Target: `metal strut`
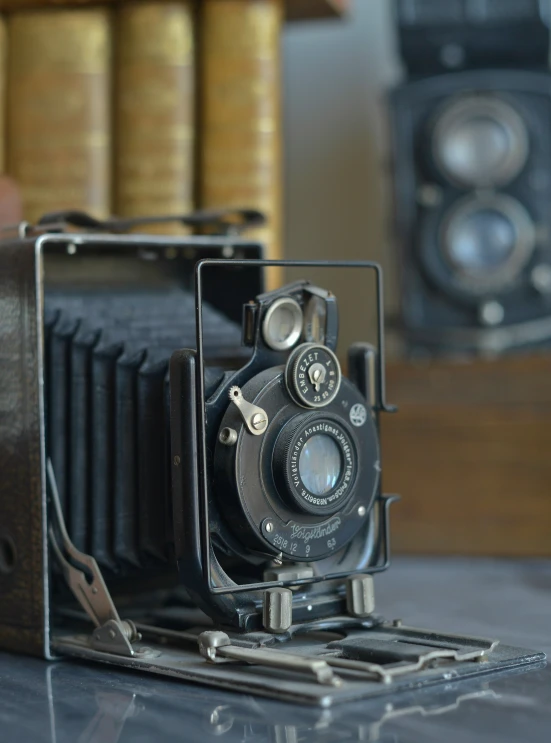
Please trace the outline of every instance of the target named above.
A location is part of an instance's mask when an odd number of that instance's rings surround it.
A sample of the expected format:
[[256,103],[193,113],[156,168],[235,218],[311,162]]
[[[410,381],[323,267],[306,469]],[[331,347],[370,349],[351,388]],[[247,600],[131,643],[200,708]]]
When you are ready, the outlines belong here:
[[71,560],[85,569],[86,573],[72,564],[65,556],[58,542],[53,525],[49,526],[48,534],[50,543],[58,560],[68,586],[88,616],[96,626],[92,636],[91,644],[96,649],[131,657],[136,653],[131,643],[141,640],[141,636],[137,631],[134,623],[129,620],[121,620],[97,563],[93,557],[78,550],[72,542],[67,531],[60,503],[59,495],[51,460],[48,458],[46,468],[47,480],[54,509],[55,522],[60,535],[63,548]]

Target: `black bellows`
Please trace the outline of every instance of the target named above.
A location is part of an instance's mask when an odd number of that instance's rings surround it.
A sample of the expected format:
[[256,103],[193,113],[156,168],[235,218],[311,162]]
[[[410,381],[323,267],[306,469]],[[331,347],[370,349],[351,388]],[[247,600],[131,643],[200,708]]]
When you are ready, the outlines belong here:
[[[172,540],[170,481],[170,434],[168,364],[172,353],[179,348],[196,348],[194,297],[178,289],[168,291],[74,294],[53,292],[45,298],[45,373],[46,451],[51,459],[69,533],[76,547],[94,556],[101,566],[115,572],[126,572],[130,567],[160,564],[170,557]],[[241,328],[207,304],[203,306],[205,355],[216,364],[240,356]],[[210,373],[220,378],[224,371],[220,367]]]

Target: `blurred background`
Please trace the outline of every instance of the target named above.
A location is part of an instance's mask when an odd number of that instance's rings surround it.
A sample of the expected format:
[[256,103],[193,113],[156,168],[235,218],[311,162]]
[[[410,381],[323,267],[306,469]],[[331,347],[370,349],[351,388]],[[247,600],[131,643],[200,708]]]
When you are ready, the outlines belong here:
[[[193,207],[252,206],[267,212],[268,226],[257,232],[271,257],[377,259],[385,268],[389,398],[401,411],[383,420],[384,489],[404,495],[392,522],[396,551],[440,554],[551,555],[551,156],[551,86],[548,0],[95,0],[0,0],[0,98],[6,114],[0,117],[0,163],[21,197],[20,205],[4,181],[9,217],[34,220],[47,211],[81,208],[99,216],[189,212]],[[364,314],[365,280],[358,272],[339,272],[332,285],[342,307],[341,345],[373,337],[373,318]]]
[[[551,157],[551,79],[549,71],[549,3],[536,0],[355,0],[338,23],[289,24],[283,33],[286,249],[292,257],[370,257],[385,268],[388,345],[387,381],[390,401],[399,405],[398,416],[382,416],[384,489],[404,496],[392,516],[393,547],[398,551],[442,554],[547,555],[551,553],[550,375]],[[353,310],[362,295],[362,277],[355,274],[339,286],[339,275],[333,281],[347,320],[341,331],[349,342],[366,335],[365,316]]]

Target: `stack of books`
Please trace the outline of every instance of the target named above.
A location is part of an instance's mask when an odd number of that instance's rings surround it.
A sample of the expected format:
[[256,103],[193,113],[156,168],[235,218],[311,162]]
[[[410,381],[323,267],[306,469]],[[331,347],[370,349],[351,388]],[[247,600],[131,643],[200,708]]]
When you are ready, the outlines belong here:
[[159,213],[185,213],[197,207],[248,206],[263,210],[269,224],[255,235],[267,243],[270,257],[280,257],[281,191],[280,36],[284,20],[338,14],[344,4],[335,0],[72,0],[0,0],[0,95],[6,114],[0,117],[1,166],[21,187],[25,218],[32,221],[49,211],[68,208],[83,209],[99,217],[112,214],[128,217]]

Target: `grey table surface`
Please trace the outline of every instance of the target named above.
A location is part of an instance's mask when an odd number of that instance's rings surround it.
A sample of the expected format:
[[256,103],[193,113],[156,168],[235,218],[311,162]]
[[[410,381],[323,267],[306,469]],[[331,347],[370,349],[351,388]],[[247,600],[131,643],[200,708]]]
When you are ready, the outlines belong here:
[[[50,663],[36,659],[0,653],[0,741],[4,743],[32,741],[38,743],[89,743],[197,741],[289,743],[357,741],[466,741],[523,741],[551,741],[551,666],[514,674],[468,682],[322,710],[249,697],[73,661]],[[481,559],[428,559],[396,558],[390,570],[376,579],[378,611],[392,618],[401,617],[409,625],[499,638],[505,643],[551,653],[551,561],[504,561]]]

